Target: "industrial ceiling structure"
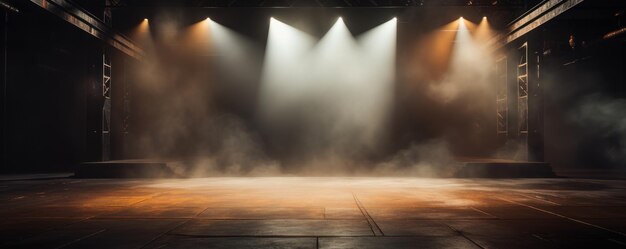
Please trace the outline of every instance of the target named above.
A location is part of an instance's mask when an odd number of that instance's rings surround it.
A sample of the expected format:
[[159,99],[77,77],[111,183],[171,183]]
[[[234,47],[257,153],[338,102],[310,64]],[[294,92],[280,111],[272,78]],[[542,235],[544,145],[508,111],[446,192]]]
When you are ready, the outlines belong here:
[[524,8],[539,1],[517,0],[111,0],[108,7],[136,7],[161,6],[165,5],[174,6],[201,7],[205,8],[240,7],[260,7],[264,8],[283,7],[365,7],[425,7],[448,6],[468,6],[483,7],[506,8]]

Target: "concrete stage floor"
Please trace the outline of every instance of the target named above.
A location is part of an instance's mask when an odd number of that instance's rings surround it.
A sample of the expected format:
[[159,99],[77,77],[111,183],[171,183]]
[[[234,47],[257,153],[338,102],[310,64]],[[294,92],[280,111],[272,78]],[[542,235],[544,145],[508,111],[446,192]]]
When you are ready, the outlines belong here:
[[9,248],[622,248],[626,247],[626,180],[544,179],[495,180],[477,179],[373,178],[313,178],[291,177],[261,178],[234,177],[230,178],[175,179],[160,180],[80,179],[64,178],[33,180],[13,179],[0,181],[0,247]]

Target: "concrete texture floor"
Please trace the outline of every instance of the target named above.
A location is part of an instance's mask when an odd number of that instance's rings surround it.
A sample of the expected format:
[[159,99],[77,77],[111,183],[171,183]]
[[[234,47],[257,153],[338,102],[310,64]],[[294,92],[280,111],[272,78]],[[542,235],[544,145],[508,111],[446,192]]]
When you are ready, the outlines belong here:
[[626,180],[544,179],[497,180],[477,179],[375,178],[314,178],[292,177],[258,178],[232,178],[172,179],[164,180],[76,179],[68,178],[33,180],[0,180],[0,247],[5,248],[626,248]]

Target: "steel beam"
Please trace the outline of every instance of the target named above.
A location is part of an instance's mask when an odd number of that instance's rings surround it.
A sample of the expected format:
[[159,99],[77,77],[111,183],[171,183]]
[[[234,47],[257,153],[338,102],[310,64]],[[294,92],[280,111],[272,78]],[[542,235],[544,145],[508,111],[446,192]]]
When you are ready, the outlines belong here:
[[516,20],[514,23],[510,24],[504,34],[499,35],[491,39],[487,45],[490,46],[495,50],[500,48],[512,42],[549,21],[565,12],[575,6],[583,2],[585,0],[549,0],[544,2],[539,6]]
[[126,37],[112,30],[112,28],[90,14],[69,1],[63,0],[30,0],[31,2],[44,9],[65,20],[75,26],[95,37],[106,42],[115,48],[130,56],[139,60],[143,59],[143,50]]

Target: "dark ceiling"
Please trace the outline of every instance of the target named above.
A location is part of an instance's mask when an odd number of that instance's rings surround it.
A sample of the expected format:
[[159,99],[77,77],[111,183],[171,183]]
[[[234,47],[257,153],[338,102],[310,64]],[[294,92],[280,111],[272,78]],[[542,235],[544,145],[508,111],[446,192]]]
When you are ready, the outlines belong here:
[[[472,6],[502,8],[526,8],[540,2],[537,0],[110,0],[107,6],[114,7],[142,7],[165,6],[205,7],[262,7],[266,8],[277,7],[393,7],[448,6]],[[92,4],[99,1],[81,1]]]
[[[300,9],[293,12],[307,16],[307,13],[316,13],[321,15],[311,15],[317,17],[325,17],[323,15],[344,14],[353,10],[358,12],[362,10],[361,16],[375,17],[381,15],[386,17],[397,15],[401,22],[415,22],[425,24],[440,25],[462,16],[475,16],[474,19],[479,20],[484,16],[489,16],[492,26],[497,29],[503,27],[516,17],[517,17],[543,0],[68,0],[77,4],[96,16],[100,16],[107,7],[113,11],[114,26],[122,31],[134,25],[145,17],[162,16],[166,9],[173,15],[177,13],[185,13],[186,18],[193,19],[197,16],[209,16],[214,17],[231,15],[238,17],[236,22],[245,23],[247,19],[255,19],[249,15],[258,14],[256,10],[252,12],[243,9],[265,9],[260,12],[277,14],[288,9]],[[384,14],[391,11],[395,14]]]

